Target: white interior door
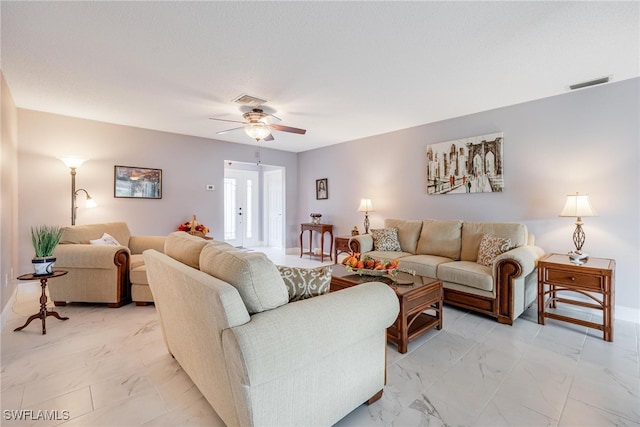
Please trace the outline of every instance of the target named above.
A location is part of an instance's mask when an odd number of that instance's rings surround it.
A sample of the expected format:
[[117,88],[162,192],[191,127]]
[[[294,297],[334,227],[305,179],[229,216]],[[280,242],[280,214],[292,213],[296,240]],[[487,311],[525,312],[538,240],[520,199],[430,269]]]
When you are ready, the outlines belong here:
[[284,191],[283,187],[284,179],[283,177],[284,169],[267,170],[264,174],[265,188],[265,208],[266,216],[265,220],[266,228],[265,232],[266,236],[266,245],[268,246],[280,248],[284,247]]
[[237,247],[248,247],[257,245],[259,231],[258,227],[259,209],[258,203],[259,189],[259,176],[257,171],[225,169],[224,188],[224,235],[225,241]]

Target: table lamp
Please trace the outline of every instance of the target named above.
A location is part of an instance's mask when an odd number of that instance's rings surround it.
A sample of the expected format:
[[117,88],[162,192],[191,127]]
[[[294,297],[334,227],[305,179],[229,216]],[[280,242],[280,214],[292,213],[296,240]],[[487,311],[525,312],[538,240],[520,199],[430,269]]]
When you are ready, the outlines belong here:
[[368,213],[374,211],[373,205],[371,199],[367,198],[363,198],[360,202],[358,209],[359,212],[365,212],[364,226],[365,230],[365,234],[368,234],[370,222],[369,223]]
[[597,216],[590,204],[589,197],[590,196],[577,193],[574,195],[567,195],[566,203],[560,215],[562,217],[576,217],[576,228],[573,234],[573,240],[576,250],[569,253],[572,258],[577,260],[585,258],[589,256],[581,251],[585,241],[586,236],[584,231],[582,228],[582,217]]

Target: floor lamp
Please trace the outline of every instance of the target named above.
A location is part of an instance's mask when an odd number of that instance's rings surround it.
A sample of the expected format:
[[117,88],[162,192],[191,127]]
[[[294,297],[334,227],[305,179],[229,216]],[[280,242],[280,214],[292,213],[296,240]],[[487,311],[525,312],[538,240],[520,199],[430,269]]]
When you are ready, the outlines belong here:
[[71,176],[71,225],[75,225],[77,214],[77,194],[84,191],[86,198],[86,206],[88,208],[97,206],[96,202],[92,198],[87,191],[83,188],[76,190],[76,183],[75,181],[77,169],[86,161],[86,159],[71,157],[64,157],[59,160],[64,162],[67,167],[69,167]]

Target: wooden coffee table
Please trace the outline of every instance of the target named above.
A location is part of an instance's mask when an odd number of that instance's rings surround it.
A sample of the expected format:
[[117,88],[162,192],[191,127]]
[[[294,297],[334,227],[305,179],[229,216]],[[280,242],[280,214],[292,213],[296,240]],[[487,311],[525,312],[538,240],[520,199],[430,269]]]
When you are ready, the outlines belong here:
[[433,278],[402,273],[398,273],[394,279],[388,276],[374,276],[360,275],[347,271],[343,265],[339,264],[333,267],[330,291],[338,291],[353,286],[368,282],[383,282],[392,287],[398,297],[400,308],[398,317],[393,325],[387,329],[387,340],[397,344],[399,353],[406,353],[408,343],[433,328],[442,329],[443,286],[441,280]]

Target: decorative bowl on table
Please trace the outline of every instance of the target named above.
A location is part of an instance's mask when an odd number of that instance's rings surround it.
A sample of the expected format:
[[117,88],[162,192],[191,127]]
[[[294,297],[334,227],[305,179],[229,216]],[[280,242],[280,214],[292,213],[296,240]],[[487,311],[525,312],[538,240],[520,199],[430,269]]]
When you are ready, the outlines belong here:
[[388,275],[393,276],[397,274],[399,262],[398,260],[388,261],[376,259],[366,256],[361,261],[359,253],[353,253],[342,260],[342,263],[345,267],[347,271],[355,273],[359,275],[380,276]]

